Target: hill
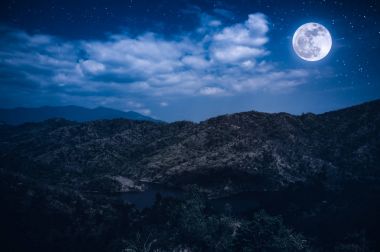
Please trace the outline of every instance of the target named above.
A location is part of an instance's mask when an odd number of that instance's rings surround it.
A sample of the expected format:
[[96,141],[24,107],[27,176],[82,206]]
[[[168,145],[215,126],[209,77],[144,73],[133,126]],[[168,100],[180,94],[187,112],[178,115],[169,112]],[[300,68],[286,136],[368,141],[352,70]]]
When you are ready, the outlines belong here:
[[3,127],[0,134],[1,166],[23,167],[22,162],[50,170],[48,177],[53,172],[66,175],[65,182],[76,181],[77,174],[86,174],[87,179],[107,175],[124,176],[137,182],[146,181],[181,187],[187,184],[198,184],[213,193],[225,193],[249,190],[276,190],[293,184],[319,180],[327,186],[334,187],[351,180],[370,181],[379,181],[380,177],[380,100],[349,108],[319,115],[307,114],[296,116],[284,113],[269,114],[254,111],[216,117],[200,123],[178,122],[167,124],[158,124],[146,121],[133,121],[121,119],[78,123],[61,120],[49,120],[45,122],[11,127]]
[[[379,251],[380,217],[380,100],[320,115],[308,114],[297,116],[285,113],[267,114],[253,111],[215,117],[200,123],[178,122],[167,124],[122,119],[75,122],[62,119],[52,119],[41,122],[18,125],[0,124],[0,199],[1,243],[4,251]],[[124,201],[125,194],[144,200],[146,194],[137,192],[155,186],[171,187],[184,193],[180,198],[168,198],[158,194],[150,208],[140,209]],[[234,212],[233,207],[238,204],[245,207],[244,212]]]

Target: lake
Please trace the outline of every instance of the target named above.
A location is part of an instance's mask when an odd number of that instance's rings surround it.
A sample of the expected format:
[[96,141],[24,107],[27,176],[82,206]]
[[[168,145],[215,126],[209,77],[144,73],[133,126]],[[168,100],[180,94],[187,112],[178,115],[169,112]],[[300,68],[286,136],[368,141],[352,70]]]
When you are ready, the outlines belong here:
[[[289,206],[296,205],[299,207],[309,207],[315,204],[326,202],[326,200],[332,200],[330,195],[323,191],[313,188],[303,188],[296,190],[270,191],[256,191],[236,193],[236,194],[225,197],[215,199],[211,199],[207,202],[218,212],[222,212],[229,208],[232,213],[242,213],[261,208],[267,209],[274,213],[282,213],[284,209],[288,208]],[[135,205],[136,208],[141,209],[148,208],[154,205],[157,193],[164,197],[180,198],[184,197],[184,191],[178,189],[152,184],[145,184],[147,189],[142,192],[127,192],[121,194],[121,199],[125,202]]]
[[[148,188],[142,192],[128,192],[122,193],[121,197],[124,202],[131,204],[133,204],[136,208],[141,209],[152,207],[158,194],[162,197],[181,198],[185,195],[183,190],[165,187],[158,185],[151,185],[144,185]],[[257,209],[260,205],[256,199],[257,195],[254,193],[247,192],[221,198],[213,199],[212,198],[209,202],[214,209],[221,212],[225,210],[227,206],[233,212],[238,213],[246,211],[253,209]]]

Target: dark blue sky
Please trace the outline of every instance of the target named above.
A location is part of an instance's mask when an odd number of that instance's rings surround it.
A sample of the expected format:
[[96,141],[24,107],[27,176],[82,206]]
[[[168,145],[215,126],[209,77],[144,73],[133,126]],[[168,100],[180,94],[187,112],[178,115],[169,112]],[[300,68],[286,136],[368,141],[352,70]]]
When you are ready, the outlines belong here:
[[[243,0],[225,1],[192,1],[188,0],[166,1],[18,1],[1,2],[0,20],[0,107],[59,105],[78,105],[88,107],[104,106],[124,110],[133,110],[168,121],[184,119],[198,121],[215,115],[250,110],[274,112],[284,111],[292,113],[313,112],[319,113],[380,98],[380,73],[377,59],[380,54],[380,25],[379,4],[374,1],[247,1]],[[333,38],[333,47],[329,55],[319,62],[306,62],[296,56],[291,45],[292,36],[298,27],[306,22],[318,22],[328,28]]]

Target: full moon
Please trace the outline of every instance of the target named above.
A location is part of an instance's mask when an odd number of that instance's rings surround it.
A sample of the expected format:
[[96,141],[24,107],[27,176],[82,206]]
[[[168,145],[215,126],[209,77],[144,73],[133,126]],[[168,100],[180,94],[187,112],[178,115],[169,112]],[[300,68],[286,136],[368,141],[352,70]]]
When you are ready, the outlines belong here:
[[327,56],[332,46],[332,39],[330,33],[323,25],[316,23],[306,23],[298,28],[294,34],[292,42],[294,50],[299,57],[307,61],[317,61],[322,59]]

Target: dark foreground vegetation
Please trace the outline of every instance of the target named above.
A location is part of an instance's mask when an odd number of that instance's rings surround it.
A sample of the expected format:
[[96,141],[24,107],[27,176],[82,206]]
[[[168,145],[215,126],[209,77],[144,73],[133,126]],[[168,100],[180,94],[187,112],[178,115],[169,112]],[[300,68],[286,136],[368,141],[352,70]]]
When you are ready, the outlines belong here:
[[124,203],[114,195],[85,194],[58,186],[44,186],[22,176],[1,171],[0,199],[1,205],[1,251],[378,251],[380,199],[378,191],[370,191],[357,187],[353,190],[325,193],[314,191],[314,194],[291,197],[293,189],[278,202],[264,201],[259,209],[235,214],[227,203],[223,210],[214,208],[204,194],[200,193],[197,187],[189,187],[184,199],[163,198],[157,195],[155,204],[150,208],[139,210],[130,205]]

